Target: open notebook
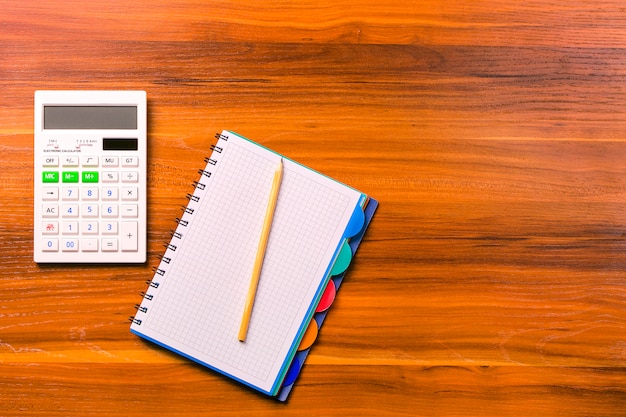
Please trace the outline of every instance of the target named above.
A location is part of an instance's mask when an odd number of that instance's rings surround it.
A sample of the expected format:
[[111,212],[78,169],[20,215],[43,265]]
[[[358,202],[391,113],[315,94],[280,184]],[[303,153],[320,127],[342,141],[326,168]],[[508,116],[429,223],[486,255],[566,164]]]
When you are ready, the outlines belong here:
[[[232,132],[223,131],[215,145],[186,208],[131,324],[132,332],[272,396],[278,396],[305,332],[334,273],[333,269],[352,236],[362,234],[366,218],[364,209],[372,200],[362,193],[301,165]],[[283,174],[247,335],[244,343],[237,338],[275,168],[282,158]]]

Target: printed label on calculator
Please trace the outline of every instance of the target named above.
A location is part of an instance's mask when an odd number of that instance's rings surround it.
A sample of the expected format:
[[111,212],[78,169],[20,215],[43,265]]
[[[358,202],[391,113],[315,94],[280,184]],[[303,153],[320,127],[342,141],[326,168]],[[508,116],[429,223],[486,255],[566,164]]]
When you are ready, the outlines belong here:
[[146,261],[146,179],[147,165],[146,94],[142,91],[37,91],[35,95],[34,216],[34,261],[44,263],[142,263]]

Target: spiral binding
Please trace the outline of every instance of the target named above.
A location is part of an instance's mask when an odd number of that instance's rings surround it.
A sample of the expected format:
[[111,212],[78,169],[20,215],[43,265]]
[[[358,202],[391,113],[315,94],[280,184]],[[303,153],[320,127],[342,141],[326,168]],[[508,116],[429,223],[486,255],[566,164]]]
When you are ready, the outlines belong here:
[[192,194],[187,194],[186,196],[188,200],[195,202],[198,202],[200,199],[200,197],[196,195]]
[[161,261],[166,263],[169,264],[172,258],[166,257],[163,255],[157,255],[157,258]]
[[216,139],[221,140],[228,141],[228,139],[229,137],[220,133],[216,133],[215,136]]
[[194,187],[200,189],[200,190],[204,190],[205,188],[205,184],[201,183],[197,181],[194,181],[193,183]]
[[[168,251],[176,252],[178,246],[171,242],[175,238],[179,240],[183,239],[183,234],[175,230],[171,230],[170,233],[171,240],[163,245],[166,249],[166,255]],[[200,197],[192,193],[188,193],[186,196],[189,201],[196,203],[200,201]],[[153,270],[155,276],[165,276],[166,270],[156,266]],[[148,307],[137,304],[134,306],[138,313],[148,313]],[[190,221],[177,217],[175,220],[179,226],[187,227]],[[153,279],[146,281],[150,289],[157,289],[160,284]],[[194,181],[192,185],[195,189],[204,190],[206,185],[199,181]],[[140,292],[142,298],[149,301],[153,300],[154,295],[148,292]],[[210,178],[212,173],[203,168],[197,171],[203,177]],[[209,147],[213,152],[222,153],[224,148],[214,144]],[[141,326],[142,320],[134,316],[130,316],[129,321],[134,324]],[[184,213],[189,215],[193,215],[194,209],[187,206],[181,206]],[[169,264],[172,258],[162,255],[157,255],[161,262]],[[208,157],[204,159],[206,164],[215,166],[218,160]],[[218,133],[215,135],[215,139],[227,141],[229,136]]]
[[152,294],[145,292],[141,292],[142,297],[148,300],[152,300],[154,296]]

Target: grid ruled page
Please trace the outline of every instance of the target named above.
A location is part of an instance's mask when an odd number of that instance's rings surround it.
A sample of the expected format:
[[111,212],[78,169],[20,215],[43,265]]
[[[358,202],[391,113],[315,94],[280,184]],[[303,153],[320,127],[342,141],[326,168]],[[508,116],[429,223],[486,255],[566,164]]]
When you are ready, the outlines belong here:
[[242,343],[237,338],[274,173],[281,159],[280,155],[230,133],[229,140],[217,143],[224,150],[213,154],[216,164],[206,166],[212,177],[201,180],[206,186],[204,190],[196,190],[199,201],[189,203],[194,213],[185,215],[189,225],[176,228],[183,238],[176,240],[176,250],[167,252],[172,261],[163,267],[165,271],[153,300],[144,302],[148,310],[141,326],[135,326],[134,330],[158,342],[267,393],[274,393],[306,324],[302,322],[310,313],[316,298],[325,286],[329,269],[351,216],[361,199],[361,193],[284,158],[283,175],[246,341]]

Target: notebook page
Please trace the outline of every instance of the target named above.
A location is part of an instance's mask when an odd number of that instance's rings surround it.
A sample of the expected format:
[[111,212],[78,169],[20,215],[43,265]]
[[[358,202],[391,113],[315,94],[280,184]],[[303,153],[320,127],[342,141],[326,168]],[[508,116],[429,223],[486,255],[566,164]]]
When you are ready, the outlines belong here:
[[201,180],[206,186],[204,190],[196,190],[199,202],[189,202],[194,214],[185,214],[188,226],[176,228],[182,234],[175,251],[168,251],[170,261],[141,326],[135,326],[134,330],[166,346],[267,393],[275,392],[307,323],[302,322],[312,312],[312,303],[325,287],[330,266],[343,239],[343,233],[355,208],[361,201],[361,193],[289,160],[283,159],[284,172],[246,340],[243,344],[237,337],[274,173],[281,156],[231,133],[228,141],[220,140],[217,145],[223,150],[211,157],[217,161],[215,166],[207,165],[212,177]]

